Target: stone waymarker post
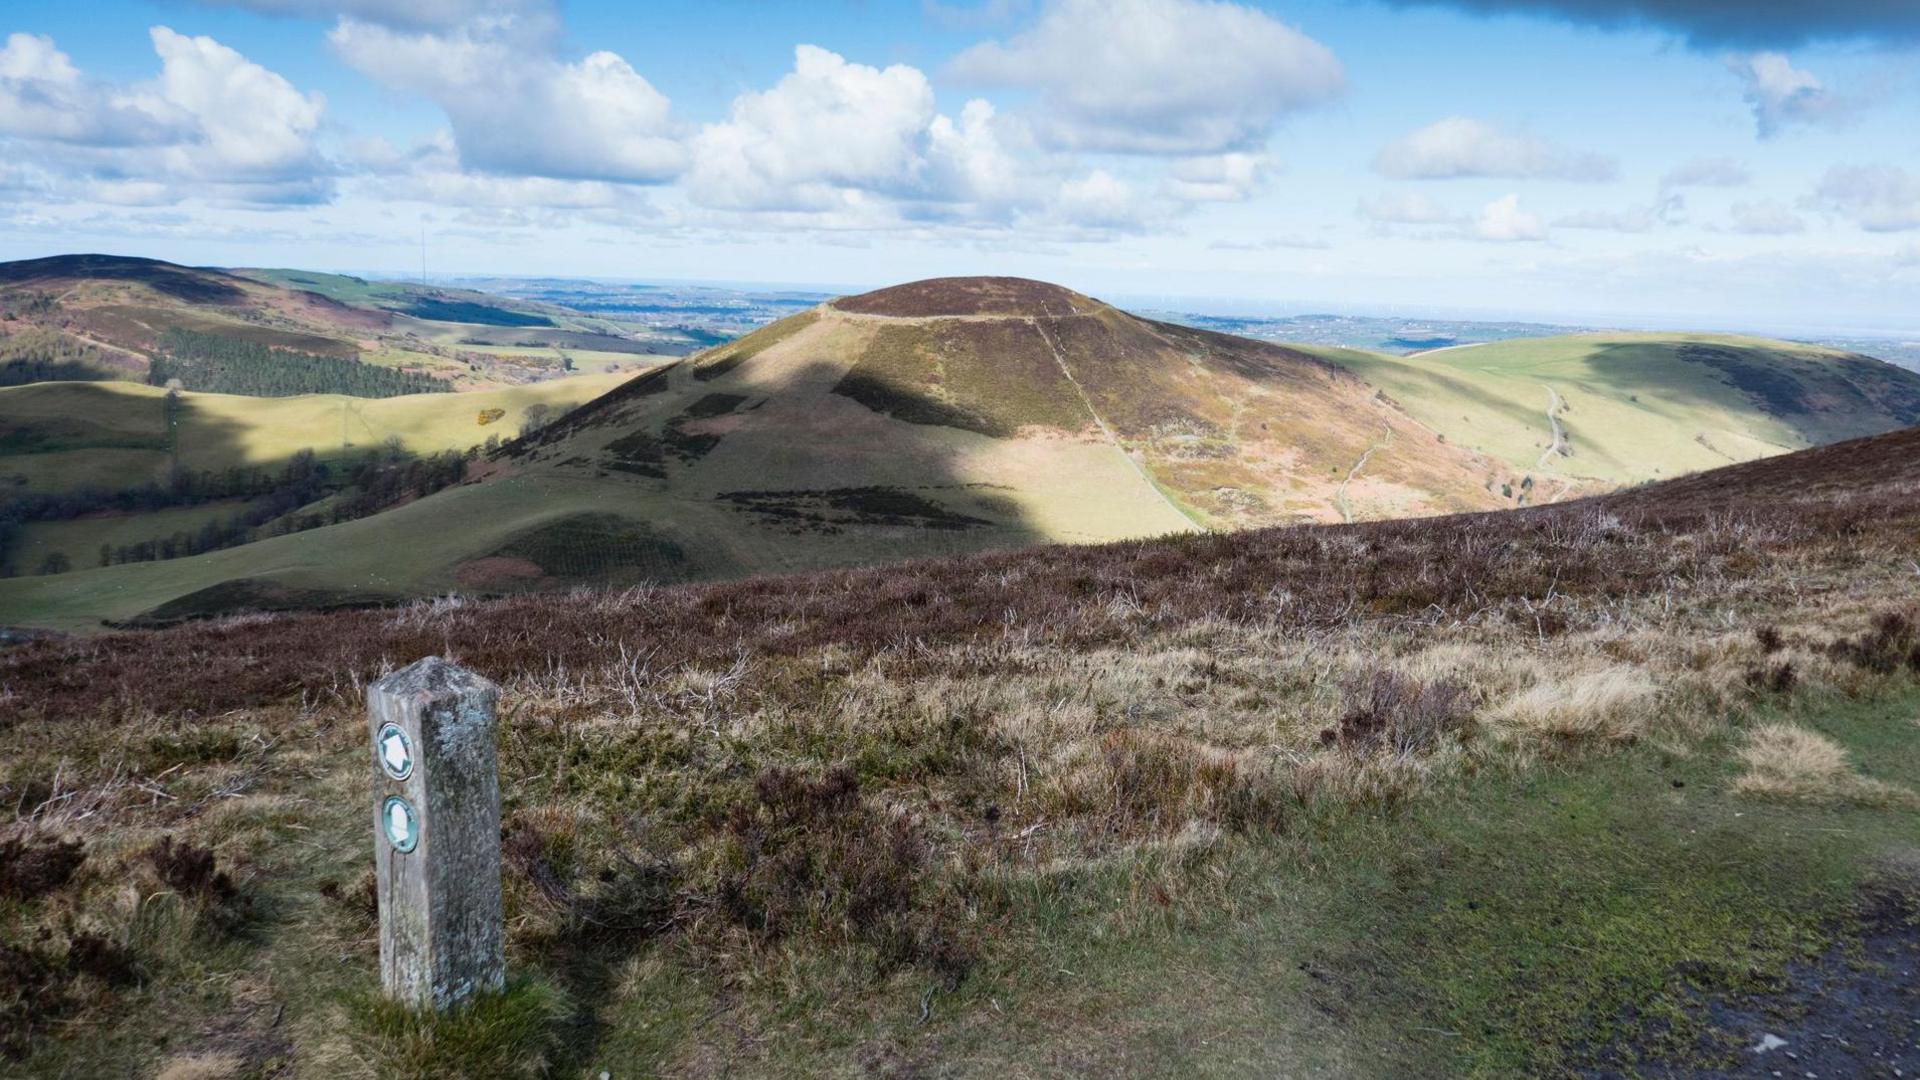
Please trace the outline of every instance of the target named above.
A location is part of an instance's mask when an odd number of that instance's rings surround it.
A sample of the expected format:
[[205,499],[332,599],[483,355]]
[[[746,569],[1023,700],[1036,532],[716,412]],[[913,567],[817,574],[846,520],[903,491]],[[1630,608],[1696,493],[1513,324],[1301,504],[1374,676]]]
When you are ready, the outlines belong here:
[[443,1011],[478,992],[500,989],[504,982],[504,936],[501,882],[500,811],[494,732],[497,687],[440,657],[429,657],[373,683],[367,697],[373,755],[375,848],[382,980],[386,993],[399,1000]]

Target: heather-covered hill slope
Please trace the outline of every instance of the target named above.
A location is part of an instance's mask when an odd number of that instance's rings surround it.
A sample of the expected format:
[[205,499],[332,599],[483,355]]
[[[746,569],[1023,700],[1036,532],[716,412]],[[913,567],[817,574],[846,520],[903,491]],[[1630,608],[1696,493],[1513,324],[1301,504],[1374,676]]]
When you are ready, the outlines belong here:
[[[161,622],[231,611],[387,603],[423,595],[709,580],[936,557],[1040,543],[1090,543],[1179,532],[1433,515],[1539,504],[1899,425],[1920,406],[1919,379],[1875,361],[1744,339],[1550,339],[1400,358],[1301,350],[1142,319],[1060,286],[1014,278],[948,278],[916,282],[830,302],[730,343],[631,379],[475,467],[469,482],[355,521],[184,559],[0,582],[0,622],[83,630],[106,622]],[[465,409],[448,414],[455,429],[473,431]]]
[[824,306],[692,359],[644,374],[503,451],[475,481],[358,521],[156,565],[120,566],[0,583],[0,602],[9,622],[81,627],[98,620],[171,619],[240,608],[372,603],[460,589],[494,591],[567,583],[677,582],[870,563],[1048,542],[1085,543],[1214,527],[1442,512],[1498,506],[1500,474],[1471,453],[1450,447],[1353,376],[1302,352],[1140,320],[1085,297],[1043,283],[968,279],[910,286],[912,315],[900,315],[894,289]]
[[[1912,824],[1920,793],[1920,618],[1912,585],[1920,518],[1920,431],[1909,430],[1558,506],[1417,520],[1290,527],[1006,552],[793,577],[203,621],[166,630],[40,641],[0,650],[1,1065],[32,1076],[281,1071],[294,1075],[831,1075],[914,1070],[959,1076],[1096,1075],[1336,1076],[1697,1074],[1747,1065],[1763,1032],[1785,1037],[1809,1071],[1848,1076],[1906,1059],[1920,880]],[[424,655],[450,656],[502,685],[499,746],[511,988],[473,1012],[436,1020],[380,1006],[368,861],[365,685]],[[1802,1016],[1839,994],[1847,1009]]]
[[[1920,539],[1920,426],[1600,496],[1527,510],[1365,523],[1339,529],[1308,526],[1079,546],[1062,545],[804,576],[613,592],[583,604],[578,593],[453,604],[427,624],[378,610],[221,622],[42,644],[0,655],[0,672],[16,687],[37,686],[65,711],[102,698],[160,702],[170,694],[209,710],[236,707],[333,671],[439,644],[496,670],[531,671],[567,650],[600,648],[629,635],[667,665],[745,649],[785,653],[842,644],[878,650],[897,640],[967,641],[1006,633],[1001,615],[1083,648],[1115,643],[1154,621],[1278,620],[1299,630],[1349,616],[1424,624],[1450,614],[1523,618],[1529,595],[1550,590],[1597,618],[1613,597],[1633,596],[1689,567],[1761,566],[1771,557],[1881,561],[1911,577]],[[165,661],[169,651],[200,656],[234,678],[204,678],[202,670]],[[1757,578],[1742,602],[1761,610],[1778,598]],[[1754,543],[1699,547],[1707,533],[1721,540],[1750,533]],[[152,659],[120,671],[114,665],[136,653]],[[545,629],[530,637],[517,628],[536,623]]]

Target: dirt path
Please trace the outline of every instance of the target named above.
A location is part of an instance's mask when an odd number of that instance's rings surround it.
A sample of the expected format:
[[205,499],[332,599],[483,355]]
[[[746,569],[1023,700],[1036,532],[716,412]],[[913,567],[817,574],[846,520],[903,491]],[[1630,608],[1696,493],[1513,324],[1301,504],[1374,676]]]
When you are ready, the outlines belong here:
[[1790,966],[1777,987],[1756,993],[1700,996],[1694,1010],[1710,1023],[1713,1031],[1695,1046],[1676,1048],[1631,1039],[1615,1047],[1605,1063],[1585,1073],[1592,1080],[1639,1076],[1677,1080],[1763,1080],[1770,1077],[1911,1077],[1920,1072],[1920,984],[1912,976],[1920,964],[1920,896],[1884,890],[1866,896],[1857,926],[1817,957]]
[[1383,439],[1369,446],[1349,471],[1336,493],[1334,501],[1346,523],[1351,524],[1354,520],[1346,496],[1347,490],[1352,481],[1356,478],[1375,452],[1389,445],[1393,436],[1393,430],[1390,425],[1385,425],[1385,434]]
[[1547,415],[1552,433],[1552,443],[1536,462],[1536,469],[1545,469],[1550,458],[1556,455],[1563,457],[1571,456],[1563,425],[1558,418],[1565,404],[1551,385],[1546,388],[1549,395],[1549,404]]
[[1447,352],[1469,349],[1490,343],[1488,342],[1470,342],[1461,344],[1446,346],[1432,349],[1415,351],[1406,354],[1407,358],[1425,357]]
[[1705,431],[1695,435],[1694,441],[1705,449],[1731,463],[1738,463],[1740,459],[1736,458],[1713,444]]
[[1054,341],[1036,319],[1024,319],[1045,342],[1059,369],[1079,397],[1087,411],[1108,441],[1121,455],[1147,485],[1174,511],[1202,532],[1207,528],[1170,497],[1132,454],[1100,414],[1090,397],[1074,375]]

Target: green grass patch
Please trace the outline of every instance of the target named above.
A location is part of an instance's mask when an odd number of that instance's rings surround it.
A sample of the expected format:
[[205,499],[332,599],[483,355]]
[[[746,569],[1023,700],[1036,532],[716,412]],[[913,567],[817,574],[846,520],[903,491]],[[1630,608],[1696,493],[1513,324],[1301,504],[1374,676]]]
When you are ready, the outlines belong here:
[[563,1052],[564,1021],[570,1010],[563,994],[537,979],[518,978],[500,993],[482,995],[447,1013],[433,1013],[369,994],[353,997],[350,1011],[363,1036],[354,1042],[365,1063],[376,1076],[413,1078],[536,1077],[547,1075],[550,1064]]
[[[1312,348],[1308,350],[1363,377],[1449,441],[1487,453],[1529,473],[1623,484],[1667,477],[1906,426],[1920,410],[1920,378],[1892,366],[1811,346],[1735,336],[1684,334],[1585,334],[1541,339],[1518,339],[1406,356],[1390,356],[1349,349]],[[1552,439],[1548,411],[1555,401],[1571,454],[1548,454]]]
[[694,378],[699,381],[709,381],[723,376],[751,358],[812,325],[820,318],[816,312],[808,311],[772,323],[723,346],[718,346],[696,359],[694,366]]
[[[1443,1053],[1453,1072],[1478,1075],[1549,1075],[1588,1065],[1610,1044],[1626,1045],[1625,1062],[1643,1052],[1684,1055],[1710,1039],[1698,994],[1763,989],[1790,963],[1817,954],[1844,925],[1881,856],[1912,844],[1911,822],[1896,811],[1775,804],[1732,795],[1734,736],[1683,759],[1646,747],[1601,762],[1476,779],[1440,797],[1418,802],[1408,815],[1336,824],[1328,838],[1364,854],[1341,868],[1332,895],[1352,925],[1345,943],[1322,953],[1329,970],[1362,973],[1355,983],[1380,1006],[1422,1014],[1426,1054]],[[1910,717],[1920,713],[1920,698],[1909,691],[1869,701],[1824,701],[1801,708],[1797,719],[1848,745],[1884,778],[1910,783],[1920,777],[1920,748]]]

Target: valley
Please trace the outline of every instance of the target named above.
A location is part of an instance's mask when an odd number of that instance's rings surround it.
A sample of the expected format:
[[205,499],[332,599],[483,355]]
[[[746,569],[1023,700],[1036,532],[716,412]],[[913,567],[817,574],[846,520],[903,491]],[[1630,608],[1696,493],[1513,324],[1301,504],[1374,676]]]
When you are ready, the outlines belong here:
[[[1320,346],[1289,347],[1137,317],[1076,292],[1019,278],[936,279],[828,301],[682,359],[654,357],[639,371],[576,372],[514,386],[455,381],[456,393],[247,397],[106,381],[61,381],[0,388],[0,472],[13,522],[0,542],[0,624],[78,631],[254,610],[389,604],[420,596],[711,580],[954,555],[1043,543],[1090,543],[1188,532],[1439,515],[1538,505],[1897,428],[1920,419],[1920,376],[1865,357],[1790,343],[1719,336],[1592,333],[1396,355]],[[264,277],[373,318],[418,318],[391,308],[426,302],[394,285],[277,271]],[[195,298],[184,314],[206,326],[208,298],[254,287],[140,266],[107,271],[72,290],[90,296],[132,275],[158,296]],[[607,325],[526,301],[492,309],[497,331],[599,334]],[[325,484],[292,487],[285,471],[298,460],[332,469]],[[408,488],[403,461],[446,460]],[[270,347],[234,354],[259,368],[285,355]]]

